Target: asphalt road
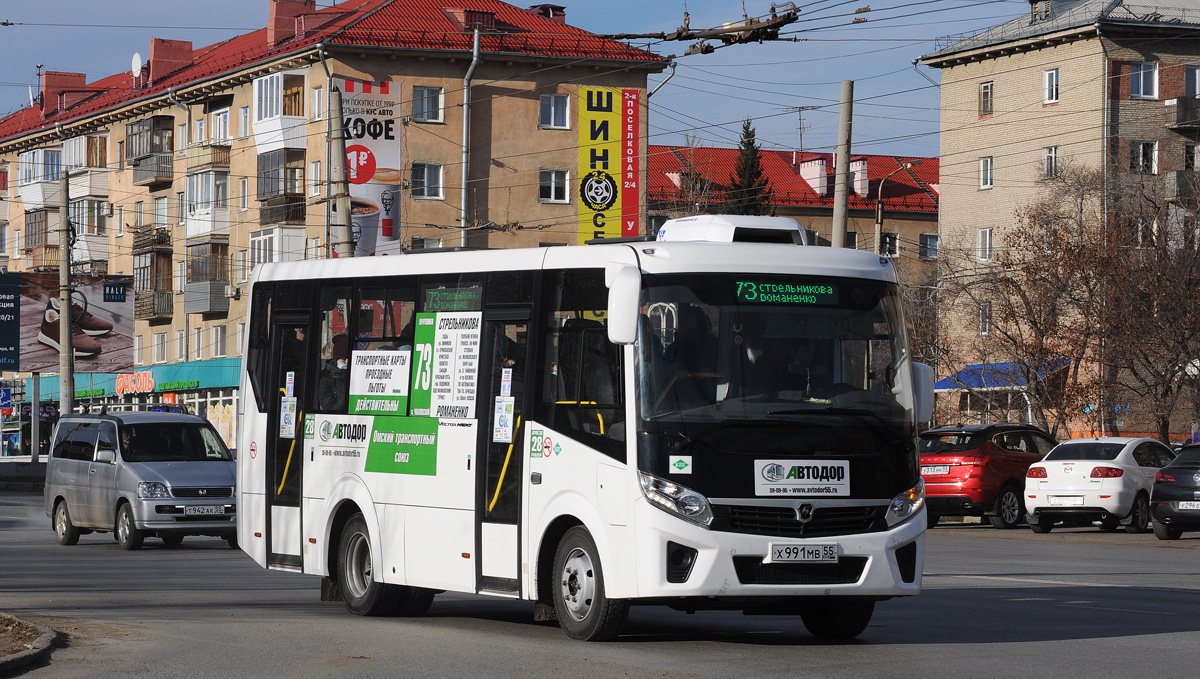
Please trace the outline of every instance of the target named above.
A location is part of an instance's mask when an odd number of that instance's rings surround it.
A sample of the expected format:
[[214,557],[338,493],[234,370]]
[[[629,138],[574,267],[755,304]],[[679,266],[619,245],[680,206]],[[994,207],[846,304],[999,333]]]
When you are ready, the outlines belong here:
[[612,643],[586,644],[568,640],[556,626],[531,622],[531,604],[479,597],[441,594],[423,619],[369,619],[349,615],[340,603],[320,603],[316,577],[265,571],[218,539],[189,538],[177,549],[150,538],[141,552],[121,552],[109,535],[85,535],[76,547],[58,547],[36,494],[0,493],[0,610],[63,632],[50,660],[16,676],[68,678],[82,677],[195,678],[242,676],[293,679],[315,677],[486,677],[490,679],[545,677],[952,677],[1191,677],[1200,663],[1200,533],[1169,544],[1146,536],[1075,528],[1035,536],[1028,530],[1000,531],[981,525],[943,525],[931,531],[926,542],[925,591],[918,597],[879,603],[871,625],[857,641],[822,643],[809,636],[798,619],[711,612],[688,615],[657,607],[635,608],[622,638]]

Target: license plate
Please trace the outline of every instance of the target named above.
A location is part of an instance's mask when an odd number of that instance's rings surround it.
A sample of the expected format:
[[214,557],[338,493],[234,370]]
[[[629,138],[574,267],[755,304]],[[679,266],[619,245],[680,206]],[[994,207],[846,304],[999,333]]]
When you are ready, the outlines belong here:
[[793,562],[826,562],[837,563],[839,557],[837,544],[799,544],[771,543],[770,548],[770,557],[764,561],[768,563]]
[[921,466],[921,475],[945,475],[949,473],[950,469],[950,465],[935,465],[931,466]]
[[224,505],[196,505],[194,506],[184,506],[184,515],[223,515],[225,511]]
[[1053,496],[1049,498],[1051,505],[1074,505],[1079,506],[1083,505],[1083,496]]
[[1179,501],[1178,504],[1178,510],[1200,510],[1200,501]]

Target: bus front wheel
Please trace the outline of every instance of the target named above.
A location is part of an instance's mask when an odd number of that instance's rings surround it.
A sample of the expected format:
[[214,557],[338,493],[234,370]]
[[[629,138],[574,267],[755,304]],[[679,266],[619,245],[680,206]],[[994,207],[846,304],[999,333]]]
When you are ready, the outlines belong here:
[[577,525],[565,533],[557,548],[554,566],[553,596],[555,608],[560,625],[570,638],[586,641],[597,641],[613,639],[620,633],[628,614],[629,605],[627,601],[609,599],[606,595],[603,578],[603,571],[595,543],[586,529]]
[[375,580],[374,564],[371,552],[369,534],[366,523],[361,514],[356,514],[348,520],[342,533],[339,548],[338,569],[339,583],[347,609],[358,615],[371,616],[390,615],[398,605],[397,588]]

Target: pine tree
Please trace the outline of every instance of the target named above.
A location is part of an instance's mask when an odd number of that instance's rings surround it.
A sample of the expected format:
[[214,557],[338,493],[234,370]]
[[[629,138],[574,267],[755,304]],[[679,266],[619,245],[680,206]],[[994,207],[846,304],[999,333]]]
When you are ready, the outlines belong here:
[[755,131],[751,124],[751,120],[748,118],[743,121],[738,157],[725,194],[722,212],[726,214],[749,215],[768,215],[772,213],[772,193],[766,178],[763,174],[760,155],[760,147],[756,144]]

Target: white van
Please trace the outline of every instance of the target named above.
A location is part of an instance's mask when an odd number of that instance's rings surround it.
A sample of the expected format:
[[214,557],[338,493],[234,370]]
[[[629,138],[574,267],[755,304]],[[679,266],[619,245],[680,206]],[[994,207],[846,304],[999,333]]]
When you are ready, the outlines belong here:
[[60,545],[75,545],[82,533],[111,531],[123,550],[140,549],[146,536],[156,537],[171,546],[180,544],[187,534],[225,538],[231,548],[237,548],[235,485],[237,464],[217,433],[206,420],[189,414],[157,412],[125,412],[63,416],[56,425],[46,472],[44,505]]

